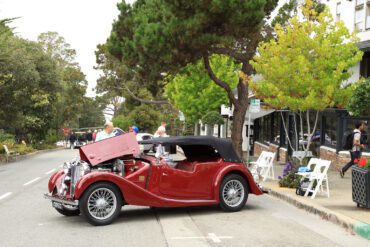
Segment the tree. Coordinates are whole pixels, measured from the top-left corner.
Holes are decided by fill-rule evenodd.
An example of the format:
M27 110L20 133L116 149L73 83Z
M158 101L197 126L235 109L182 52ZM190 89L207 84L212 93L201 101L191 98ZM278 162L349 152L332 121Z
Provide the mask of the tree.
M130 126L132 126L136 123L133 122L135 121L130 118L126 116L122 115L118 115L112 119L114 126L118 127L125 131L128 131Z
M1 81L0 86L0 128L3 128L7 132L15 134L19 142L23 139L30 141L31 137L35 140L41 140L46 134L48 129L51 125L52 113L52 108L56 98L58 78L55 62L48 55L44 53L40 45L14 36L9 36L4 41L6 52L5 60L0 67L0 75L5 75Z
M65 40L65 39L56 32L47 32L39 35L38 42L43 48L46 53L50 55L57 65L57 69L60 79L58 86L57 100L54 108L53 109L53 125L57 133L63 126L76 127L78 123L77 120L78 116L83 109L84 102L85 98L84 97L87 86L87 82L85 76L82 72L81 69L76 61L76 52Z
M101 104L96 100L92 98L85 97L83 103L82 109L77 117L78 117L79 128L96 127L103 126L105 121L105 118L103 112L103 108Z
M226 92L216 85L208 76L204 69L203 61L199 60L196 64L189 64L180 73L173 77L169 77L169 82L165 88L165 92L168 97L179 110L184 113L186 121L194 124L210 111L219 111L222 104L228 104L228 98ZM211 59L211 64L216 75L223 80L229 82L232 89L235 89L237 83L240 66L231 60L229 57L225 56L214 55Z
M355 90L354 88L353 94L350 98L347 108L349 112L350 112L356 116L359 116L370 115L370 79L365 79L355 85Z
M272 22L272 27L275 27L277 23L283 26L287 25L292 16L294 16L298 14L299 10L299 3L302 1L296 0L291 0L286 3L279 9L277 14ZM323 12L327 6L323 3L319 3L321 2L318 0L313 0L312 2L312 6L315 11L316 11L316 15L310 17L314 17L317 16Z
M141 105L137 107L127 115L120 115L116 117L112 120L115 126L117 126L126 131L130 128L129 127L134 125L138 127L141 132L145 132L154 133L154 132L159 125L160 113L151 107L147 105Z
M251 86L256 95L266 103L276 109L288 108L299 115L300 121L300 136L304 137L303 118L306 113L306 124L308 136L308 144L302 147L307 151L316 128L319 112L328 107L344 106L351 95L351 87L343 87L343 83L349 78L351 74L349 69L360 61L363 54L355 45L358 40L354 34L349 32L342 22L334 22L329 10L325 9L320 15L316 13L311 0L307 0L302 9L303 18L301 22L298 17L294 17L289 20L286 26L276 25L275 30L277 38L260 44L258 50L259 52L251 63L257 73L263 76L262 80L253 82ZM311 111L315 112L314 126L311 126L309 116ZM299 149L292 146L288 137L289 144L293 150Z
M123 2L118 5L120 12L118 19L113 25L113 29L107 44L109 52L117 58L129 69L130 73L135 74L139 81L157 82L163 73L176 74L185 66L190 63L197 63L201 58L208 75L212 81L226 92L230 103L234 105L232 137L235 148L241 157L242 151L242 130L248 103L248 87L253 70L249 63L255 53L259 41L264 38L265 21L278 2L277 0L266 0L262 1L248 0L239 1L231 0L215 1L203 0L142 0L130 5ZM222 54L231 58L242 65L236 88L236 95L230 86L231 82L226 82L216 76L209 60L213 54Z
M97 66L95 68L101 71L102 73L97 82L96 90L98 94L103 94L102 99L106 100L107 106L113 97L123 97L127 100L127 104L140 105L141 103L159 105L168 104L168 101L164 99L157 99L163 95L163 84L157 81L153 83L146 83L139 79L137 75L131 71L125 64L120 63L120 61L109 53L106 45L98 45L98 49L96 53Z

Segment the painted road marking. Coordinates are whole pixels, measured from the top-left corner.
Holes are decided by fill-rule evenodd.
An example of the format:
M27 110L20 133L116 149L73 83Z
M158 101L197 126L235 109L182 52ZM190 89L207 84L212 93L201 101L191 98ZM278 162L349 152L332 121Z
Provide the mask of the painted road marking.
M208 235L206 236L198 236L178 237L171 237L171 240L176 240L199 239L209 239L213 241L215 243L221 243L221 239L231 239L234 237L230 236L217 236L216 234L212 233L208 233Z
M8 192L0 196L0 200L4 199L12 194L12 192Z
M31 184L35 182L41 178L39 177L38 177L34 179L29 181L22 185L26 186Z
M47 172L45 172L45 175L47 175L55 171L57 169L53 169Z

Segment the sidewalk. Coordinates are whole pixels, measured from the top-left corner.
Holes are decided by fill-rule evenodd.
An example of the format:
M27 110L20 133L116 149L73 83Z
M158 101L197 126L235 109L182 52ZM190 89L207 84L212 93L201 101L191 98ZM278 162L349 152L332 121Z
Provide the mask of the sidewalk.
M361 208L357 208L356 204L352 200L352 193L351 174L350 170L346 173L344 178L340 177L339 172L329 170L328 174L330 193L330 199L323 195L317 194L315 199L299 196L295 194L295 189L283 188L279 187L278 180L261 182L262 187L267 190L268 190L271 195L284 200L311 213L316 214L325 219L342 226L351 231L352 231L365 238L370 239L370 209ZM274 164L275 177L281 176L284 166L279 164Z

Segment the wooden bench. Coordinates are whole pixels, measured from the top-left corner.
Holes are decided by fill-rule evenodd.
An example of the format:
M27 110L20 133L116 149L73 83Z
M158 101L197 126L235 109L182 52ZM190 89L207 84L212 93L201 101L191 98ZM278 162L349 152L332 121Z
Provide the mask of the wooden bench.
M6 158L6 162L9 162L10 157L15 155L19 155L19 154L12 150L9 150L7 146L8 145L3 145L3 147L5 151Z

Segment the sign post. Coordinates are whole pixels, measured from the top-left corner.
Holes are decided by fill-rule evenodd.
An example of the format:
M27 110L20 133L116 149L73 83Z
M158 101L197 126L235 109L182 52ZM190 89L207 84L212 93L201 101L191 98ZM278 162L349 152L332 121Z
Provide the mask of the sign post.
M248 112L248 128L247 151L247 162L249 165L250 147L250 135L251 117L251 113L259 113L260 111L260 100L258 99L251 99L250 102L250 104Z

